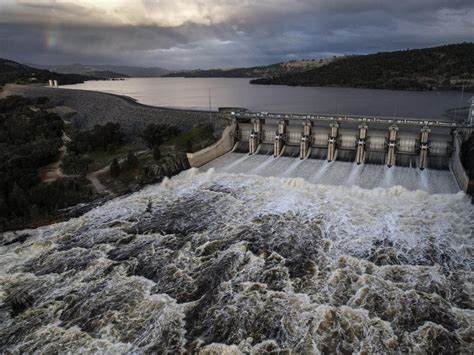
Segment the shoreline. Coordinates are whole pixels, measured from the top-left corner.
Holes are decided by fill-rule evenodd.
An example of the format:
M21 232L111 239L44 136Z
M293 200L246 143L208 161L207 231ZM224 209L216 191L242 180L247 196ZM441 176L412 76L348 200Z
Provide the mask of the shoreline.
M78 129L92 129L97 123L102 125L108 122L119 123L130 141L136 141L144 128L149 124L164 124L176 126L183 130L189 130L195 126L210 123L217 127L224 124L218 117L218 111L206 111L168 108L141 104L131 97L115 94L88 90L74 89L51 88L47 86L6 84L0 92L0 97L5 97L11 95L16 95L34 98L47 97L52 105L68 107L76 112L70 119L71 123Z
M146 104L140 102L136 99L130 96L126 95L117 94L100 91L88 90L84 89L62 88L59 85L59 89L77 91L82 91L92 93L98 93L112 96L118 98L120 98L128 102L128 103L136 105L140 107L147 108L166 110L172 111L185 112L208 113L206 114L213 113L218 113L218 110L202 110L189 108L178 108L174 107L158 106ZM78 84L73 84L76 85Z
M122 99L128 102L128 103L136 105L140 107L147 108L166 110L184 112L208 113L218 113L218 110L203 110L188 108L183 107L183 108L172 107L152 105L146 104L140 102L132 96L118 94L105 92L104 91L83 89L71 88L69 86L79 85L83 83L74 84L61 86L55 89L67 90L93 93L97 93L111 96ZM39 85L41 86L33 85L8 84L3 87L11 85L28 86L32 86L50 89L54 89L44 85ZM64 88L64 86L68 86L69 88ZM3 89L0 92L1 93Z

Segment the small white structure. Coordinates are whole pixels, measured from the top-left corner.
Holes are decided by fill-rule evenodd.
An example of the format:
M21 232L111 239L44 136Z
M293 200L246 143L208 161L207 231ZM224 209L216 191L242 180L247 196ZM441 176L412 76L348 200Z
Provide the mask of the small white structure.
M53 87L53 80L50 79L49 82L49 87Z
M58 86L58 81L56 80L54 80L54 87L57 88Z

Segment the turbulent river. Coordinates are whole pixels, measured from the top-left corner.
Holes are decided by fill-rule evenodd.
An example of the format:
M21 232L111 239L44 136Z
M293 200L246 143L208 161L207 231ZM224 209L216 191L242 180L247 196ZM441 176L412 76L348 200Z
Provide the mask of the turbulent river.
M226 169L209 166L199 172L194 169L128 196L115 199L76 219L34 230L4 234L0 245L0 352L54 352L167 353L196 352L215 354L250 353L261 354L285 349L297 353L472 353L473 320L473 250L474 207L463 192L436 194L436 175L428 175L428 191L411 191L400 186L366 189L356 186L329 185L315 177L313 183L297 177L270 177L229 173L242 157L235 156Z

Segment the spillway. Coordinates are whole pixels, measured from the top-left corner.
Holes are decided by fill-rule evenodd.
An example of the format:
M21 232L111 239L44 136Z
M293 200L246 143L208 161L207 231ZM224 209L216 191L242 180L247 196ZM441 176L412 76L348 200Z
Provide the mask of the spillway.
M216 145L195 154L187 154L190 165L205 171L212 168L219 172L289 178L302 178L314 184L348 186L357 186L367 189L401 186L411 191L422 190L435 194L456 193L461 189L469 193L471 183L459 159L460 146L471 130L470 126L454 122L428 119L424 120L390 117L337 116L310 114L289 114L257 112L236 108L223 108L220 112L224 120L232 120L226 132ZM240 154L251 156L244 159Z
M421 190L435 194L459 192L459 188L453 174L448 170L435 170L429 169L421 170L413 167L399 166L392 168L382 165L367 164L359 165L351 162L339 161L327 162L326 160L312 159L299 160L293 157L282 156L275 158L273 156L259 155L250 156L246 154L231 152L203 166L200 170L206 171L212 168L217 172L290 178L302 178L313 184L351 186L358 186L365 189L382 188L388 188L396 186L401 186L410 191Z

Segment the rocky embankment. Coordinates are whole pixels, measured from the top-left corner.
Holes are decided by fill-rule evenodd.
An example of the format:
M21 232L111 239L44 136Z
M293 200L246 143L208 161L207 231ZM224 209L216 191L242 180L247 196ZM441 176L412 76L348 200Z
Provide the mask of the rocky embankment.
M151 123L174 125L182 129L187 130L199 124L205 124L209 122L209 112L201 111L168 109L142 105L128 98L110 94L82 90L60 89L54 89L47 87L8 84L0 94L0 98L12 95L17 95L29 97L47 97L55 106L66 106L78 112L71 119L72 124L78 129L91 129L95 125L110 122L119 123L130 140L136 140L144 127ZM216 125L217 121L217 113L213 112L211 117Z

